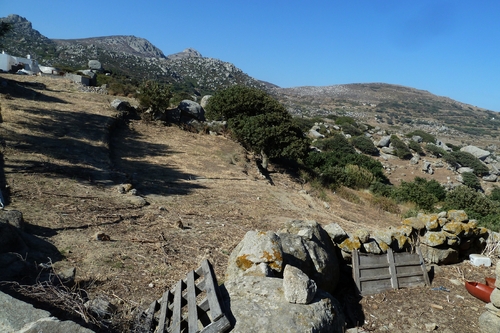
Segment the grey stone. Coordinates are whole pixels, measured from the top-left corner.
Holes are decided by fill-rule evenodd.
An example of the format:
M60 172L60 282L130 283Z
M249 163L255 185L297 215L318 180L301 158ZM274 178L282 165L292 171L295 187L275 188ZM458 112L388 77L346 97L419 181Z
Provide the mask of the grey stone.
M421 243L422 256L430 262L430 263L442 265L458 263L459 261L459 254L458 250L446 246L440 247L431 247Z
M389 155L395 155L395 153L394 148L390 147L383 147L381 148L381 152L382 152Z
M14 298L9 295L0 292L0 303L2 306L0 313L0 332L13 332L36 333L40 332L63 333L71 332L78 333L92 333L93 331L83 327L71 321L60 321L56 318L51 316L48 311L37 309L30 304L21 301Z
M475 146L470 145L461 148L460 151L465 152L467 152L473 155L477 158L481 160L483 160L487 157L491 155L491 153L490 152L479 148Z
M245 275L254 275L262 271L262 269L251 268L262 263L266 264L276 274L280 274L283 270L283 253L280 238L273 232L248 231L240 243L235 248L232 252L229 258L226 274L226 280L230 280Z
M410 164L413 165L417 165L420 159L421 158L417 155L414 155L410 160Z
M232 332L247 333L274 332L293 333L297 332L336 333L344 332L345 326L345 318L341 310L339 302L326 292L318 290L311 303L306 305L290 303L285 300L282 279L265 277L263 278L247 276L230 281L226 281L223 287L228 292L224 296L224 300L230 309L234 318L233 322L234 326Z
M375 240L371 240L373 241L365 242L362 245L364 249L367 253L379 254L383 253L383 252L379 246L379 245Z
M381 147L380 148L384 147L388 147L390 143L390 136L383 136L379 141L377 144L377 147Z
M285 298L288 302L292 303L303 304L309 304L312 300L317 292L317 288L316 283L312 280L304 273L299 269L295 267L290 265L286 265L284 269L283 278L283 286Z
M97 316L103 319L110 318L112 314L116 311L116 307L112 304L109 301L106 296L101 295L91 300L90 300L85 303L85 307L91 312Z
M88 68L92 70L96 70L101 71L103 68L101 62L97 60L89 60L88 64Z
M209 100L212 96L213 95L206 95L204 96L203 96L200 102L200 106L203 108L205 108Z
M324 135L320 133L316 130L312 129L310 129L308 133L309 136L314 139L322 138L326 137Z
M483 181L492 182L496 182L498 178L498 176L494 174L490 174L486 176L483 176L482 179Z
M336 223L331 223L323 227L323 228L328 234L334 243L338 244L348 238L348 236L346 232Z
M183 122L188 122L191 120L205 121L205 112L201 105L193 101L189 100L182 100L179 104L177 108L180 110L180 121Z
M424 234L424 235L420 237L420 241L424 244L434 247L444 244L447 240L447 238L444 232L440 231L436 232L429 231Z
M422 143L423 142L423 138L421 136L415 135L413 137L412 135L412 140L418 143Z
M24 229L24 222L23 215L20 211L14 210L0 210L0 223L5 223L10 225L21 230Z
M500 332L500 317L497 316L489 311L485 311L487 312L483 312L479 318L479 322L480 332L483 333L496 333Z
M491 302L495 307L500 308L500 289L496 288L495 288L491 294L490 297Z
M467 172L468 173L473 173L474 171L475 170L469 167L462 167L458 169L457 168L457 172L460 174L462 174Z
M115 99L111 102L111 106L118 111L128 111L132 109L132 107L129 102L120 100L121 99Z

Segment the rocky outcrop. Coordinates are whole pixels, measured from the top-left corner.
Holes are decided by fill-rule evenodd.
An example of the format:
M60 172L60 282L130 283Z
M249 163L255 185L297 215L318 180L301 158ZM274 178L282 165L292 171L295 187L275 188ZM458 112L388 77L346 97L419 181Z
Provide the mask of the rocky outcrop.
M255 332L286 332L293 333L297 332L336 333L345 332L345 319L338 301L325 291L318 290L309 304L290 303L286 298L282 279L278 278L249 276L243 276L223 283L226 290L225 301L231 311L234 327L232 332L246 333Z
M2 306L0 313L0 332L40 332L63 333L71 332L74 333L90 333L95 332L70 321L61 321L54 317L47 311L35 308L30 304L21 301L4 293L0 292L0 303Z
M481 160L483 160L492 154L490 152L479 148L475 146L470 145L461 148L460 151L466 152L471 154L477 158Z

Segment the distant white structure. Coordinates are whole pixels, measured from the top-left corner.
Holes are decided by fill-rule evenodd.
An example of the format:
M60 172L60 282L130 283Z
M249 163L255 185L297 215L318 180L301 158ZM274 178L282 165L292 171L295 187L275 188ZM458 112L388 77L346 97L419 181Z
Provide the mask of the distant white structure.
M31 74L36 74L40 73L40 69L38 64L35 59L31 59L30 54L25 58L19 57L15 57L5 53L3 50L0 56L0 70L7 72L14 70L17 72L17 70L24 70L25 74L27 72Z

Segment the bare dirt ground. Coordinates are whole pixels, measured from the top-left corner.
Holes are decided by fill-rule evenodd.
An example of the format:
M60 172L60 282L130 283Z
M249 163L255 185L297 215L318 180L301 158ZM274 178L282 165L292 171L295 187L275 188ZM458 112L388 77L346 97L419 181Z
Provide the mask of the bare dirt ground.
M324 202L315 196L315 192L297 178L278 169L271 169L272 185L258 174L251 156L236 143L222 136L213 136L187 132L178 128L139 120L117 121L118 113L109 106L114 96L80 92L76 85L62 78L15 76L1 73L0 80L8 83L0 88L1 181L8 186L6 209L22 211L27 225L27 231L47 240L59 249L62 258L52 260L56 272L68 267L77 267L76 279L90 296L105 295L117 306L117 313L107 331L126 331L135 310L146 306L207 257L213 264L219 282L223 282L228 255L248 230L278 230L287 219L313 219L324 225L335 222L349 232L362 227L370 230L399 225L401 218L373 207L363 200L365 194L359 193L362 203L354 204L330 193ZM359 332L423 332L426 324L436 323L435 332L478 332L477 320L483 309L483 303L468 294L462 284L463 279L480 280L493 275L493 268L475 267L465 262L457 265L434 268L433 286L393 291L359 299L342 294L351 322L358 322ZM110 241L96 241L97 232L110 236ZM450 292L431 290L440 286L447 288ZM132 191L119 193L122 186Z

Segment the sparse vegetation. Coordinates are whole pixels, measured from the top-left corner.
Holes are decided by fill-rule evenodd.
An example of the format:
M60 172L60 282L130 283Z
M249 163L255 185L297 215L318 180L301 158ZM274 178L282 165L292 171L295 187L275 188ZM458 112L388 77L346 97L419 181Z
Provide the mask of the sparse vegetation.
M355 137L353 137L351 141L352 145L363 153L369 155L375 156L379 155L379 151L375 146L371 139L363 135Z
M433 143L433 145L436 141L436 137L433 135L426 132L422 130L416 130L411 132L410 132L406 135L408 138L412 138L414 136L419 136L422 138L423 142L429 143Z
M411 152L406 144L396 135L392 135L391 138L391 143L393 146L395 151L395 155L401 159L411 159L413 155L412 156Z

